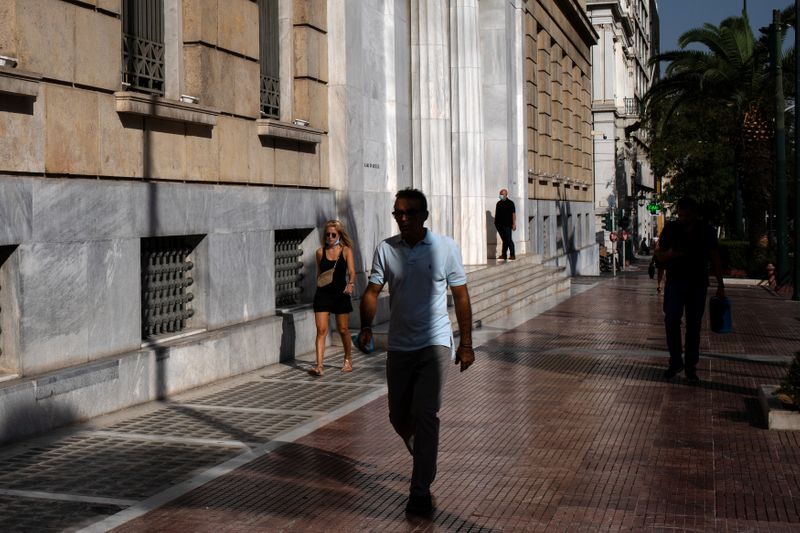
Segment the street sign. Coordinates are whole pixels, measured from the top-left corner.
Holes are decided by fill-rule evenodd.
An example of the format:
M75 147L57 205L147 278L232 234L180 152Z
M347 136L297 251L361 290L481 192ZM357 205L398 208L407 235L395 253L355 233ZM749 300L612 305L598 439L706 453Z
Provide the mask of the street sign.
M625 241L627 241L629 237L628 231L623 229L622 232L622 239Z
M609 236L610 240L613 242L617 240L617 235L615 232L611 232Z

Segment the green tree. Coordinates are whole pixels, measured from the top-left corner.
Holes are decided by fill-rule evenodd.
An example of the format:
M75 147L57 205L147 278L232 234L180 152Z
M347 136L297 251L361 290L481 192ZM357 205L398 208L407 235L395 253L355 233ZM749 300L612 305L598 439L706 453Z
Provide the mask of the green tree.
M709 144L727 140L730 151L728 164L720 166L717 158L724 155L718 151L705 157L693 150L692 166L673 165L671 177L695 195L708 194L714 189L709 184L719 183L719 194L727 194L732 201L734 197L730 184L733 176L738 174L748 223L748 234L752 246L757 246L766 230L763 214L770 208L771 191L772 117L769 95L768 51L764 43L755 39L747 16L744 11L742 16L725 19L717 26L709 24L685 32L679 39L680 50L667 52L656 57L652 61L668 62L664 77L652 87L645 97L645 116L654 139L666 139L669 131L682 121L714 119L709 123L695 130L694 142L709 140ZM683 143L667 144L661 149L666 158L687 159ZM719 175L721 168L733 174L725 179ZM689 49L689 45L700 45L701 50ZM706 179L700 183L698 176L704 172ZM688 131L684 123L681 129Z

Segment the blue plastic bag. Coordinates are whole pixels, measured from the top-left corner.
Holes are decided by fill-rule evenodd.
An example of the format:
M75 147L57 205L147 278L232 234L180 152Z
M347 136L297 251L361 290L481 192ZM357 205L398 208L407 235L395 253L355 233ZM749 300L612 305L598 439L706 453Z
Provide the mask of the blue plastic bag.
M714 296L709 300L709 311L710 329L716 333L728 333L732 331L732 316L730 300L726 297L721 298Z
M374 337L370 339L369 343L365 346L359 345L358 338L359 334L354 334L356 335L352 335L352 343L361 350L364 354L371 354L374 350Z

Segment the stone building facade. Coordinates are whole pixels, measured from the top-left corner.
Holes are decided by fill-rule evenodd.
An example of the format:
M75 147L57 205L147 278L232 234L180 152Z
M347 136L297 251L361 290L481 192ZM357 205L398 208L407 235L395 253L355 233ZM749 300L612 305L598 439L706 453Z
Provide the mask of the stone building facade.
M413 185L429 195L432 229L452 236L460 243L466 264L481 265L496 254L492 216L499 188L508 188L518 207L517 253L535 253L578 274L595 272L596 243L588 228L592 208L589 50L596 37L577 0L154 0L1 0L0 5L0 273L0 442L139 403L276 362L313 349L313 257L325 219L341 218L355 240L359 291L363 289L374 246L396 230L390 214L395 191Z
M609 231L602 232L600 217L609 212L614 212L616 223L629 231L637 244L643 236L649 240L658 233L657 219L649 214L646 207L657 187L657 179L650 166L648 142L640 121L641 99L658 77L658 67L649 65L650 58L659 53L659 20L656 0L586 0L587 11L600 38L592 51L593 84L594 152L595 205L597 216L598 240L610 246Z

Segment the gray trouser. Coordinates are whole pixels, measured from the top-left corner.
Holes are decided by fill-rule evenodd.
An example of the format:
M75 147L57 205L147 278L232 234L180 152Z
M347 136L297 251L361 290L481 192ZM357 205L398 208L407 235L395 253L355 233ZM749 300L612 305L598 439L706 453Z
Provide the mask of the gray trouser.
M406 441L413 435L413 468L410 491L411 495L420 496L429 494L431 485L435 479L438 449L439 429L438 412L441 406L442 394L451 355L451 348L442 346L431 346L415 351L389 351L387 358L387 376L389 411L390 421L397 433Z

